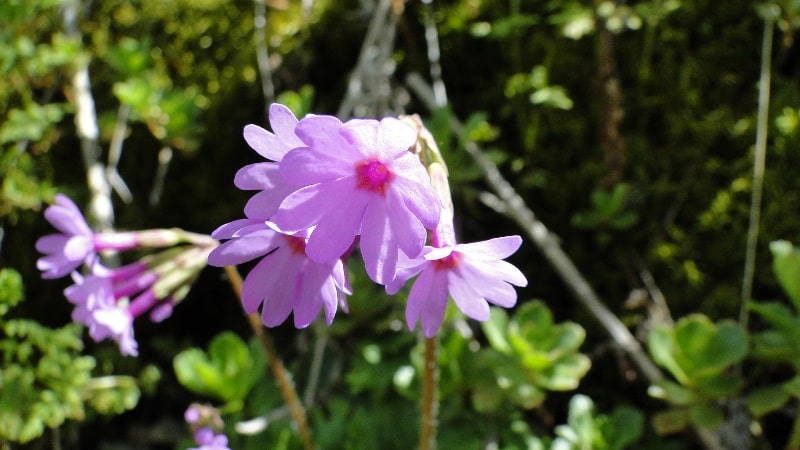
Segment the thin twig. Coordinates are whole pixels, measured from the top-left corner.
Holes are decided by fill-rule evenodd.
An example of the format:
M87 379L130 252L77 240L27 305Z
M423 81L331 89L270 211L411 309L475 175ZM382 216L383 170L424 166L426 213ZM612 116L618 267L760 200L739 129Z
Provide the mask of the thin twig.
M768 126L768 119L770 92L772 41L775 15L769 10L765 15L764 30L762 45L761 72L759 83L758 111L753 172L753 187L751 199L748 233L741 296L741 306L739 320L740 325L746 328L748 324L748 311L747 304L751 299L758 239L765 167Z
M283 364L278 355L271 337L266 333L257 313L247 314L248 323L259 341L267 356L271 370L278 382L281 392L289 407L292 416L297 426L300 437L306 450L313 450L315 447L306 417L305 409L301 403L294 386L291 376ZM243 280L234 266L226 266L225 269L232 287L237 296L241 299Z
M420 450L435 450L436 446L436 437L438 414L438 386L439 370L437 357L438 345L438 341L435 336L432 338L425 338L425 355L423 373L423 388L421 408Z
M78 58L75 71L72 77L72 91L74 97L76 130L81 144L81 149L84 166L87 173L87 182L90 193L90 201L87 209L88 215L92 218L97 231L112 231L114 222L114 212L111 197L111 188L106 176L105 168L100 159L101 150L98 141L99 132L94 100L92 94L88 67L89 61L85 58ZM77 24L81 0L73 0L65 3L63 11L65 35L76 38L80 35Z
M521 227L560 276L574 296L595 318L603 327L616 344L627 353L639 370L650 383L656 383L664 378L663 373L650 359L638 341L622 322L603 303L569 257L559 245L558 240L536 216L510 184L502 175L496 166L474 142L464 139L466 150L482 171L487 182L504 205L500 210ZM410 73L405 81L427 108L434 112L435 108L432 90L419 74ZM712 450L722 449L715 435L706 429L696 428L695 431L705 448ZM452 115L450 126L457 135L463 138L465 133L463 125Z
M269 57L268 48L265 35L266 31L266 3L262 0L255 0L254 23L254 37L256 49L256 53L262 89L266 105L271 104L275 97L275 90L272 78L272 72ZM268 114L268 105L264 113Z
M582 305L588 309L601 324L616 343L627 352L645 377L651 382L660 381L664 376L644 352L640 344L625 326L602 302L572 261L561 248L556 238L536 216L492 162L477 145L470 141L466 141L466 149L484 174L486 180L497 196L506 206L502 211L523 229L556 270L559 275ZM430 88L420 75L411 73L407 79L407 83L425 105L432 110L435 109ZM457 135L464 135L464 127L454 116L451 120L451 127Z
M122 178L118 171L118 165L121 157L124 141L128 130L127 123L130 112L130 106L125 104L120 104L114 129L109 147L108 161L106 169L107 177L111 186L125 203L130 203L133 199L132 193Z
M392 0L380 0L372 14L372 19L367 30L356 65L349 79L346 93L337 113L337 117L346 118L350 116L355 112L359 115L377 115L378 104L381 97L387 97L390 93L387 69L387 63L393 47L396 28L395 14L392 8ZM364 101L358 101L368 95L372 95L376 99L372 99L372 111L358 111L358 106L363 106Z

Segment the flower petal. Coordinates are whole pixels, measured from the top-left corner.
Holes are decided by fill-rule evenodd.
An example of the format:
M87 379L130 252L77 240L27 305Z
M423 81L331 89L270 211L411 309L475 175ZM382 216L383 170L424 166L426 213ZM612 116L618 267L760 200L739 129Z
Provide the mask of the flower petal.
M400 153L408 150L417 141L417 132L408 124L394 117L386 117L380 121L377 132L376 142L380 159L392 159Z
M468 263L487 277L503 280L516 286L522 287L527 286L527 280L523 273L516 267L512 264L502 260L492 261L484 261L472 258L467 255Z
M279 209L273 216L272 221L281 229L289 233L294 233L317 224L321 218L330 211L341 207L341 203L345 198L349 202L363 201L363 197L356 196L354 180L347 178L305 187L290 194L281 204Z
M355 237L359 234L366 207L366 201L358 196L352 196L339 199L343 202L338 208L329 210L319 221L308 241L306 248L306 252L310 259L320 263L332 263L340 258L352 245Z
M379 122L373 119L351 119L342 125L340 132L344 139L355 147L364 156L377 156L380 150L377 147L378 130Z
M485 261L501 260L508 257L518 250L522 243L521 237L517 235L501 237L475 243L461 244L457 245L457 251L468 255L473 258Z
M384 285L392 281L396 271L398 255L398 248L392 232L388 214L386 210L386 205L382 202L371 202L365 211L362 224L360 246L362 255L367 273L372 280L379 284Z
M299 283L300 279L299 275L302 263L306 261L305 257L291 254L289 250L281 249L274 261L275 265L267 280L271 283L265 291L265 300L261 315L264 326L273 327L282 324L291 312L298 300Z
M286 155L280 166L280 173L286 183L295 186L306 186L350 176L355 176L355 161L345 159L335 152L314 148L302 147L293 150Z
M501 278L495 277L470 264L465 258L455 271L467 282L478 295L490 302L499 306L508 308L514 306L517 300L517 294L514 288L507 282Z
M313 115L302 118L295 129L296 133L307 146L315 149L321 152L331 153L337 155L342 159L355 161L361 159L365 156L361 150L355 147L340 134L342 123L336 117L325 115Z
M479 321L486 321L489 317L490 311L488 303L481 295L473 289L468 280L463 277L456 271L448 271L448 290L456 305L465 315Z
M62 234L51 234L40 237L36 242L35 245L36 250L42 253L50 254L51 253L62 252L67 243L70 238L69 236Z
M250 219L238 219L220 226L210 235L215 239L228 239L245 235L263 229L267 228L264 220Z
M225 242L210 252L208 259L208 264L217 267L222 267L230 265L237 265L267 254L276 248L282 242L280 234L270 229L264 229Z
M238 170L234 178L234 183L236 187L242 190L264 190L271 189L276 186L283 183L279 173L279 164L270 162L262 162L247 165Z
M67 240L63 250L65 256L72 260L82 260L91 254L94 248L94 243L91 235L76 235Z
M278 187L256 193L249 199L244 208L245 216L249 219L258 220L262 222L270 219L277 211L280 205L286 197L297 189L284 184Z
M270 125L275 134L285 143L290 147L297 147L305 145L295 133L295 130L298 120L292 111L284 105L277 103L272 103L269 108L269 119Z
M323 304L323 290L334 288L330 282L330 266L307 260L302 267L302 280L299 284L298 288L300 291L294 303L294 323L296 328L304 328L310 325L318 314Z
M400 249L407 255L411 257L417 257L422 252L427 236L426 232L418 218L411 213L406 207L402 199L395 192L391 191L386 193L387 206L386 209L392 229L392 234Z
M268 160L277 161L281 161L284 155L294 147L294 142L286 142L281 137L274 134L259 126L253 124L245 125L243 132L243 136L248 145L252 148L259 154Z
M447 303L447 283L440 274L443 272L438 272L429 267L421 273L413 285L409 295L406 313L406 319L409 329L413 329L417 321L421 319L424 335L428 338L432 338L440 328L445 314Z

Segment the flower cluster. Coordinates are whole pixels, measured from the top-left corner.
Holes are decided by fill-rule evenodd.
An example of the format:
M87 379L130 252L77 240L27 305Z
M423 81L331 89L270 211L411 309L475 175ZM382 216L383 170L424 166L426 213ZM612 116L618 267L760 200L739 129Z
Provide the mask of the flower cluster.
M222 422L218 410L210 406L194 403L186 411L184 415L185 421L193 428L193 438L195 442L200 447L194 447L187 450L231 450L228 446L228 439L226 435L215 431L222 428Z
M282 323L293 311L295 327L306 327L323 308L328 325L351 290L347 278L346 262L357 244L368 276L391 294L398 292L410 278L419 275L409 296L406 317L411 330L420 319L425 335L431 338L441 326L449 293L464 314L480 321L488 318L488 302L510 308L518 298L512 285L525 286L527 281L518 269L503 260L515 252L522 242L518 235L474 244L457 244L453 230L453 214L444 166L432 140L424 143L425 150L434 155L423 165L420 128L400 118L340 120L328 115L310 115L298 120L285 105L272 104L268 115L272 132L255 125L245 126L244 138L250 146L269 161L246 166L238 171L233 182L239 189L256 191L244 208L245 218L222 225L211 236L227 241L211 252L208 263L215 266L233 265L262 258L245 278L242 299L245 309L252 313L261 308L262 322L269 327Z
M66 196L58 194L55 203L45 210L45 217L60 232L41 237L36 243L36 249L45 254L36 262L44 278L56 278L71 274L74 284L65 289L64 294L75 307L72 313L72 319L87 326L91 338L98 342L109 338L115 341L124 355L138 355L138 350L133 331L133 320L148 312L151 321L160 322L171 315L173 307L185 297L192 282L206 264L208 254L217 245L216 241L208 237L173 229L162 229L115 233L93 233L77 206ZM110 269L100 263L98 253L105 250L123 251L142 248L166 248L160 252L148 255L135 262L118 268ZM85 264L89 274L79 274L78 269Z

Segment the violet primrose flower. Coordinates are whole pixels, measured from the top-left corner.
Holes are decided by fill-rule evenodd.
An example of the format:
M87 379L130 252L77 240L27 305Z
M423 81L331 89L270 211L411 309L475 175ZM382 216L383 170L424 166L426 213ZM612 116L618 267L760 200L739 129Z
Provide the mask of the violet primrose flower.
M91 264L97 252L105 249L126 250L137 247L137 241L135 233L93 233L78 207L66 196L58 193L55 198L55 204L48 207L44 213L45 217L60 233L46 235L38 239L35 244L36 249L45 255L37 261L37 268L43 272L42 277L46 279L60 278L70 273L85 263Z
M221 226L211 234L218 239L229 239L211 252L208 258L209 265L220 267L239 264L260 257L264 257L249 273L243 282L242 303L247 313L254 313L261 306L262 321L266 326L273 327L283 323L290 313L294 312L294 323L297 328L307 327L323 308L327 324L331 325L339 303L344 303L344 294L351 294L343 262L339 259L326 263L315 262L306 256L307 232L293 235L283 233L272 224L252 219L241 219Z
M427 235L425 228L432 229L438 224L441 207L424 167L418 158L407 149L417 141L415 129L395 118L385 118L379 122L375 120L353 119L343 124L333 116L310 116L298 121L295 132L307 146L290 150L280 162L280 174L287 183L297 187L296 191L286 197L271 220L281 229L291 234L313 227L306 249L309 258L320 263L333 263L350 248L356 236L360 235L360 246L367 273L376 283L387 284L394 278L399 250L415 258L422 251Z
M508 308L516 304L517 294L512 286L527 286L527 279L515 266L503 260L515 252L523 242L519 236L508 236L475 243L451 245L438 248L427 246L420 257L413 259L403 257L395 279L385 287L389 295L397 293L407 280L419 274L409 294L406 312L406 319L409 329L414 329L417 322L421 321L423 332L427 338L432 338L441 326L447 305L448 294L452 297L457 307L467 316L481 322L489 318L489 303Z

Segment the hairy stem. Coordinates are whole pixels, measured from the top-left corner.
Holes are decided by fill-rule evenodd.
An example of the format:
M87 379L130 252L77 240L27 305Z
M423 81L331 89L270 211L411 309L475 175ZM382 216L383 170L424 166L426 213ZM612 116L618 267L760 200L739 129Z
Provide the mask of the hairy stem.
M438 410L438 379L439 375L437 355L438 347L438 342L436 336L425 339L425 356L423 372L423 388L421 409L420 450L434 450L436 447L436 437Z
M282 394L289 407L291 415L297 426L300 437L306 450L311 450L315 448L306 417L305 410L294 387L291 376L283 364L278 355L271 337L266 333L257 313L252 313L247 315L248 322L259 341L267 356L271 370L278 382ZM237 296L241 299L242 285L242 279L235 266L226 266L225 269L232 287Z

